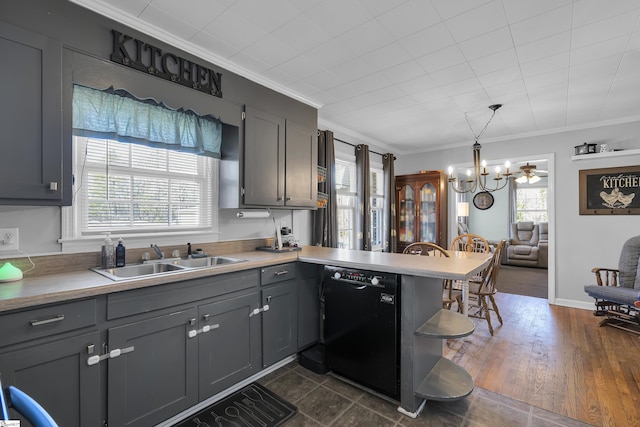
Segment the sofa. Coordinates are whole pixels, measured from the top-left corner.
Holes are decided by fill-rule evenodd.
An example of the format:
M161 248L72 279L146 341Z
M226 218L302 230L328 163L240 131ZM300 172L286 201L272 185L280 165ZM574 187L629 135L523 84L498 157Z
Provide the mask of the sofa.
M504 264L529 267L548 268L548 222L536 224L531 221L522 221L510 224L510 237L508 241L503 262Z

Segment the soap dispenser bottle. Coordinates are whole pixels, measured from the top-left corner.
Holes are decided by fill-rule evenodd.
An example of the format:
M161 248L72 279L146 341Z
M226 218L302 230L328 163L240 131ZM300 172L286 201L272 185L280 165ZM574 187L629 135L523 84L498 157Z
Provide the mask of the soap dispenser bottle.
M123 244L123 239L119 237L119 241L118 244L115 249L115 266L118 267L124 267L125 265L125 256L126 250Z
M110 237L110 233L107 233L102 246L101 257L101 268L111 268L115 267L115 252L113 243Z

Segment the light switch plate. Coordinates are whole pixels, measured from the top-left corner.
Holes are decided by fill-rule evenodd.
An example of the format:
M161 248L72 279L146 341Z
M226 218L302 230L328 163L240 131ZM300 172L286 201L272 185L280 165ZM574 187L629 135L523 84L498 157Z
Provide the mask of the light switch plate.
M0 251L17 251L19 248L19 241L18 228L0 228Z

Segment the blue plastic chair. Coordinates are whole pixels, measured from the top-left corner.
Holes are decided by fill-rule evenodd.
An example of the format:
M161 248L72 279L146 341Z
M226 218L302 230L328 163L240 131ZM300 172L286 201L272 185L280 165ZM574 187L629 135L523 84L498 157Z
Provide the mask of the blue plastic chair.
M39 404L28 395L14 386L10 386L4 390L0 381L0 415L2 420L11 420L8 409L12 408L21 415L35 427L59 427L53 419Z

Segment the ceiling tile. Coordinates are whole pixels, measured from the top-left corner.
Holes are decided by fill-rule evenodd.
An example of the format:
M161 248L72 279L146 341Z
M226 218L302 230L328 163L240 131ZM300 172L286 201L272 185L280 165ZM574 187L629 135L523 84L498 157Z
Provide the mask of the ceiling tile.
M571 48L571 34L569 31L521 45L516 47L517 56L520 62L526 63L562 53L568 53Z
M241 50L249 46L267 35L265 31L254 26L246 19L234 11L228 9L202 29L203 31Z
M229 1L211 0L191 0L186 8L184 2L178 2L174 0L153 0L149 6L166 12L168 15L187 22L197 28L202 28L212 21L226 10L229 6ZM199 13L193 13L195 9Z
M430 54L420 57L416 61L426 72L431 73L447 68L464 63L467 63L465 57L460 50L457 45L450 46L452 47L445 48Z
M435 52L444 48L455 44L455 41L444 24L438 24L417 32L409 36L402 38L399 42L414 58L418 58L430 53Z
M477 8L490 2L492 0L458 0L454 1L448 0L431 0L434 6L443 20L445 20Z
M319 70L318 63L313 58L309 58L305 56L298 56L273 68L273 69L294 77L293 81L300 81L316 74Z
M467 60L472 60L508 49L513 48L513 44L508 26L462 42L457 44Z
M271 35L266 35L242 51L243 54L250 56L269 66L269 68L277 66L297 56L297 52L287 44L276 38Z
M408 1L409 0L369 0L362 2L363 7L367 9L371 14L373 16L377 16L385 13L390 10L399 6Z
M300 15L294 20L288 22L271 33L273 36L286 43L300 53L305 52L310 49L316 47L332 38L322 27L321 23L317 23L305 15Z
M396 40L402 38L430 27L438 23L439 19L437 12L428 1L419 1L413 0L404 3L384 14L380 15L376 18Z
M500 70L506 68L510 68L518 65L518 59L514 49L508 49L503 51L477 59L469 62L476 75L480 75Z
M533 61L525 62L520 61L520 69L523 77L528 77L551 72L562 69L568 69L570 65L570 52L566 51L561 53L537 59Z
M322 27L324 31L335 37L349 31L354 28L374 18L361 4L358 0L326 0L304 13L315 22Z
M546 13L573 2L570 0L538 0L534 1L526 0L510 0L503 2L506 14L510 23L513 24Z
M271 32L298 16L301 12L298 8L294 6L287 0L274 0L264 1L242 0L236 0L230 8L255 25L267 32ZM166 1L172 1L184 8L184 3L173 0L163 0ZM209 0L198 0L206 3Z
M430 75L436 83L440 86L446 85L460 81L461 81L476 77L474 73L468 64L465 62L439 71L430 73Z
M395 42L362 56L361 59L367 63L375 70L384 70L406 62L411 60L412 58L403 48L399 43Z
M389 44L392 40L391 36L383 26L377 20L373 19L362 24L335 38L337 42L355 52L359 55L365 54Z
M560 84L566 84L569 79L569 68L565 68L550 72L529 76L524 78L524 82L527 90L534 91L538 91L542 88L547 88L552 86L556 86Z
M589 62L616 54L621 54L624 52L629 40L629 35L619 37L590 45L576 49L573 49L570 54L570 58L572 66Z
M425 73L424 69L414 60L411 60L406 62L387 69L380 72L393 83L398 83L406 81L417 78L424 75Z
M523 78L519 67L514 65L513 67L508 67L482 74L476 76L483 87L488 87L511 82Z
M510 26L511 32L515 45L518 46L545 38L562 32L569 31L572 26L572 6L568 5L544 13L514 24Z
M317 62L318 67L331 68L338 66L350 60L356 55L355 52L348 47L340 43L334 39L332 39L302 54L309 59Z
M640 6L637 0L624 0L608 1L604 2L599 0L582 0L574 3L574 26L579 27L619 15L625 13L638 16L638 9Z
M214 55L221 58L227 58L237 53L239 48L204 32L199 32L190 39L189 41L204 51L208 51L215 52Z
M507 26L508 23L502 7L501 1L493 1L459 15L445 21L447 27L456 41L461 42L469 39Z
M410 95L416 93L424 92L424 91L436 88L438 86L433 79L428 75L424 75L417 78L405 81L397 84L398 87L406 93Z
M238 52L229 58L229 60L247 69L252 70L259 73L263 73L268 69L272 68L272 65L263 62L259 59L243 52Z
M338 67L334 68L333 71L338 77L346 83L363 77L368 75L373 72L369 64L360 58L355 58L342 64Z
M603 41L615 38L624 35L630 35L633 33L639 18L638 14L624 14L599 21L595 23L576 28L572 31L572 48L578 48Z

